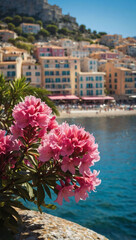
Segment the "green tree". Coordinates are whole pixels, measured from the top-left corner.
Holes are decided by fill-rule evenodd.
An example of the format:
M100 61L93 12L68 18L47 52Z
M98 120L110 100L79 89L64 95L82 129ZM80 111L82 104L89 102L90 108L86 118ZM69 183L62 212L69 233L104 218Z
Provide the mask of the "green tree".
M38 36L40 35L46 38L47 37L50 35L49 31L47 31L47 30L43 28L39 31Z
M8 29L12 31L16 30L15 29L15 25L12 23L8 23Z
M80 24L79 30L81 33L85 33L86 31L86 26L82 24L81 26Z
M12 23L13 22L13 18L9 16L8 16L4 18L4 22L8 23Z
M65 36L69 35L69 30L66 28L61 28L63 29L59 29L58 32L60 34L67 35Z
M33 43L35 41L35 37L33 35L29 35L27 39L29 41L27 42Z
M23 22L28 23L35 23L35 19L32 17L25 17L24 15L23 20Z
M43 22L41 20L37 20L36 23L40 25L42 28L43 26Z
M22 17L18 15L15 15L13 19L13 24L14 22L15 26L18 26L22 21Z
M58 27L55 25L53 25L49 24L49 26L48 24L46 28L48 32L50 32L51 35L56 35L56 34L58 31Z
M19 35L22 35L22 28L18 26L19 27L16 27L14 31Z

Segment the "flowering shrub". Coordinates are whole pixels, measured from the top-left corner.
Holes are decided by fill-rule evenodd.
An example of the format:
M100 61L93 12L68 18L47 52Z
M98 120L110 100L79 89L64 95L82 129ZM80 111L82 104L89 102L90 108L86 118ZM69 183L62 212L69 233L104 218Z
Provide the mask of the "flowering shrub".
M20 218L14 207L19 207L25 209L24 205L19 200L20 197L26 200L34 202L38 207L41 212L41 206L43 206L54 209L54 205L45 203L46 197L45 199L46 193L51 199L51 189L57 196L55 202L62 205L64 199L69 202L69 197L74 196L77 203L80 199L84 200L88 197L88 193L95 190L100 183L100 181L97 177L99 173L96 171L91 172L90 167L94 165L94 163L100 159L99 157L98 146L95 142L95 138L89 133L82 128L72 125L70 126L66 123L59 125L53 116L51 116L51 109L39 99L38 99L33 96L27 96L24 101L15 106L13 110L13 116L14 120L13 124L10 128L10 134L6 134L5 130L0 130L0 212L0 223L15 232L17 229Z

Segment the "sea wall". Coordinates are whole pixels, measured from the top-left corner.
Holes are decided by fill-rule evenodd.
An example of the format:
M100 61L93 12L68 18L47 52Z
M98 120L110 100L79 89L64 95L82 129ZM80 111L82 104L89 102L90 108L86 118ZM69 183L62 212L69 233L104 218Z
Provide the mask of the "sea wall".
M40 213L35 211L19 210L19 214L20 214L22 218L23 224L20 230L20 233L15 236L15 240L39 240L37 239L44 240L108 240L107 238L89 229L83 227L75 223L44 213L40 214Z

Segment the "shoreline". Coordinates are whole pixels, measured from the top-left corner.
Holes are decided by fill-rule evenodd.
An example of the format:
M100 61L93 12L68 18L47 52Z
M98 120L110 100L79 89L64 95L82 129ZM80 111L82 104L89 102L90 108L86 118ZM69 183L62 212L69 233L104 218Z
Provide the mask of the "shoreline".
M60 116L57 116L57 119L62 118L79 118L86 117L90 118L95 117L109 117L126 116L131 116L136 115L136 110L120 110L116 109L118 110L112 110L106 111L102 110L101 112L98 110L71 110L70 113L68 113L65 111L59 112L60 114Z

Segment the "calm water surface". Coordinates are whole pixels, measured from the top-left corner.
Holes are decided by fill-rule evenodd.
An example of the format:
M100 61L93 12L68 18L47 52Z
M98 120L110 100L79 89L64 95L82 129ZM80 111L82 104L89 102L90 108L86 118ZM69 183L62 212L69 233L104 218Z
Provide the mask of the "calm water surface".
M136 240L136 116L124 116L126 117L104 118L76 118L59 120L59 123L66 121L70 124L77 124L85 127L86 130L94 134L96 141L99 145L101 160L95 164L94 168L101 171L99 176L102 181L101 185L97 188L97 192L90 194L89 198L85 201L80 201L77 205L73 199L71 199L70 203L64 202L62 207L58 206L57 210L53 211L49 210L45 212L73 221L93 230L108 237L111 240Z

